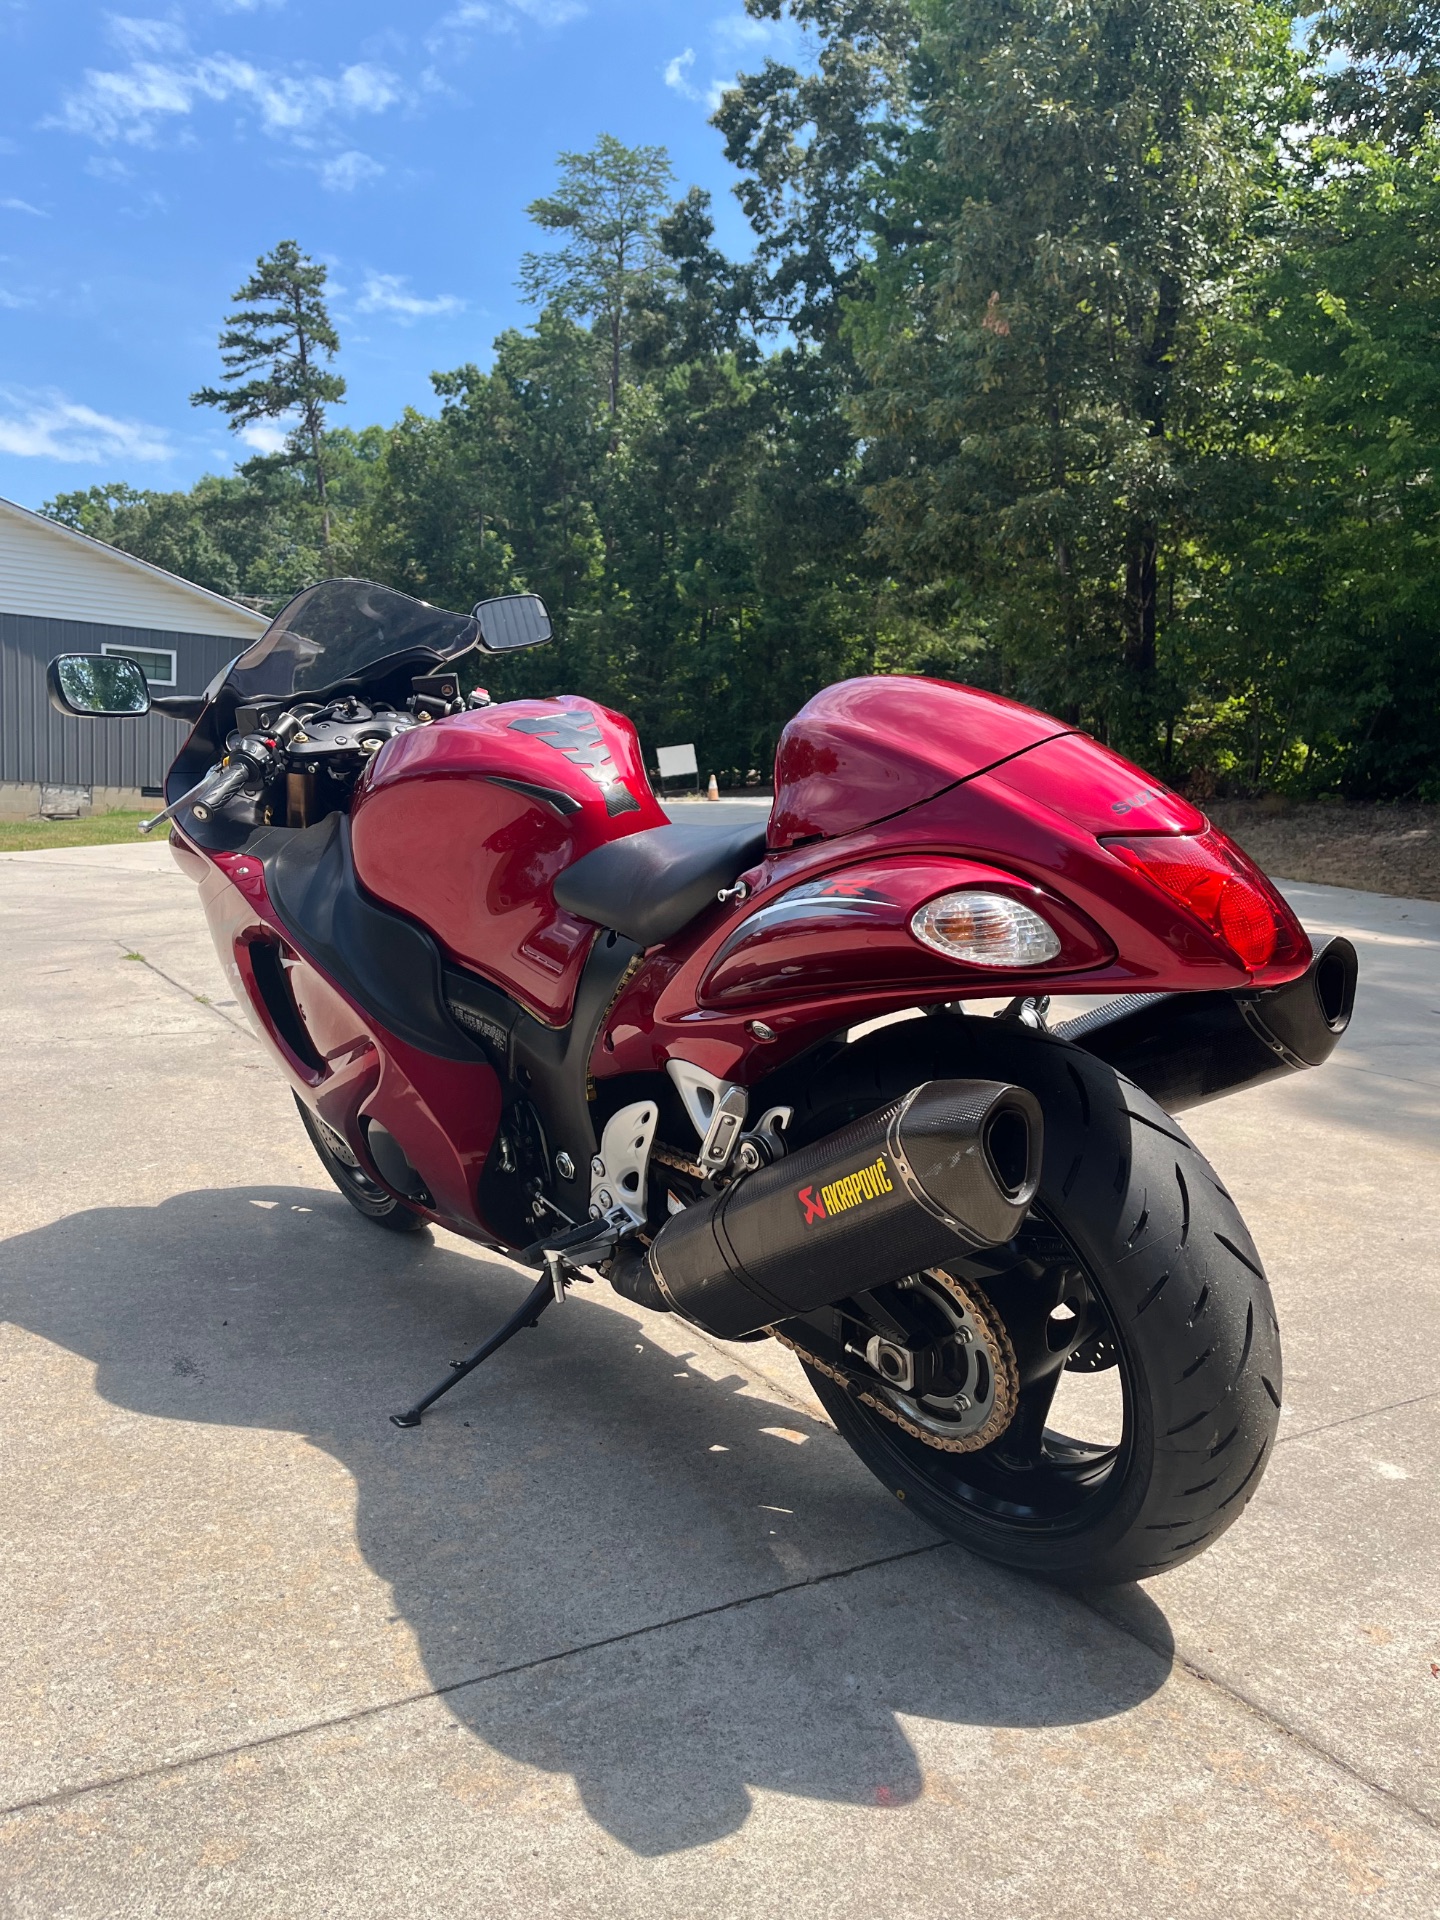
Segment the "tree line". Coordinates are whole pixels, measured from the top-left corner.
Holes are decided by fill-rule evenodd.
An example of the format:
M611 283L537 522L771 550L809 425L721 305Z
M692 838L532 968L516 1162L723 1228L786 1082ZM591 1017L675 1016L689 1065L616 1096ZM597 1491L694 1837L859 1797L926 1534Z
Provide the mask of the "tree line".
M48 503L55 516L212 588L270 608L325 573L363 573L451 607L519 588L543 593L556 617L558 648L487 668L498 693L574 690L629 711L648 745L694 738L704 764L739 775L767 767L782 723L817 687L850 673L918 671L994 688L1078 723L1192 794L1265 791L1440 800L1440 15L1432 0L1333 0L1319 9L1252 0L746 0L752 16L794 21L806 56L741 77L715 112L756 243L743 262L718 251L707 196L677 192L665 150L613 140L560 157L556 190L529 208L541 241L519 266L534 322L497 338L490 363L433 374L436 409L358 430L336 424L339 342L325 303L325 271L288 240L258 264L222 334L222 382L193 396L240 426L279 421L287 442L181 494L98 487Z

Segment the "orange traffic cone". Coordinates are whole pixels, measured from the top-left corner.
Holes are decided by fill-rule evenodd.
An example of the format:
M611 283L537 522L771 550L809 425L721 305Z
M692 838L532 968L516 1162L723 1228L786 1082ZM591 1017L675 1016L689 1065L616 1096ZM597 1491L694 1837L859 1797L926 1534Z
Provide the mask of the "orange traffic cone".
M716 775L712 772L709 781L706 797L707 801L718 801L720 797Z

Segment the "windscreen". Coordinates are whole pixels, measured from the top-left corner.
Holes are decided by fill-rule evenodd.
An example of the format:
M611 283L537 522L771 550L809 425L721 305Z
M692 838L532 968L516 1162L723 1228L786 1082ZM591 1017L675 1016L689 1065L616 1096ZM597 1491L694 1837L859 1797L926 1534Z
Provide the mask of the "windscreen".
M304 591L289 602L262 637L238 659L226 678L241 697L273 697L329 687L340 681L361 676L381 662L414 650L425 650L443 661L467 652L480 637L475 618L446 611L370 581L335 578Z

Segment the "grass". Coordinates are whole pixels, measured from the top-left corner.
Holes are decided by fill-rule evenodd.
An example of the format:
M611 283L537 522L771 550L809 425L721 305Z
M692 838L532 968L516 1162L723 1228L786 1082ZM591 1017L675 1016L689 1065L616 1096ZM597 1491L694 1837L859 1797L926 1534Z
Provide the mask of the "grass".
M139 843L142 838L138 831L139 822L150 816L144 812L115 810L70 820L0 820L0 852L36 850L121 843ZM151 837L161 839L168 837L168 823Z

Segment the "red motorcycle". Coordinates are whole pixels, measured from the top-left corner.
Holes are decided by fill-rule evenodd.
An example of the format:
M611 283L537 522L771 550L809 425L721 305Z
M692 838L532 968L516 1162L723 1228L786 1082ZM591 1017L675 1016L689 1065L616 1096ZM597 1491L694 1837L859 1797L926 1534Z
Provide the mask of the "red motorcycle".
M1260 1258L1230 1197L1172 1116L1186 1107L1325 1060L1351 1016L1357 961L1343 938L1318 951L1261 871L1187 803L1070 726L989 693L905 675L851 680L821 691L783 731L768 825L671 824L651 790L632 725L591 700L466 697L458 662L544 641L551 624L536 596L509 596L454 615L367 582L340 580L302 592L202 696L150 697L140 667L122 658L63 655L50 666L51 699L68 714L167 712L194 724L166 785L173 855L198 886L225 971L294 1095L320 1162L357 1212L394 1232L436 1222L532 1266L539 1278L510 1321L402 1416L403 1427L578 1280L601 1274L630 1302L678 1314L725 1341L776 1338L795 1351L838 1430L885 1484L946 1535L1004 1564L1071 1581L1122 1581L1171 1567L1215 1540L1254 1494L1275 1435L1282 1388L1277 1325ZM1052 995L1106 996L1099 1010L1050 1026Z

